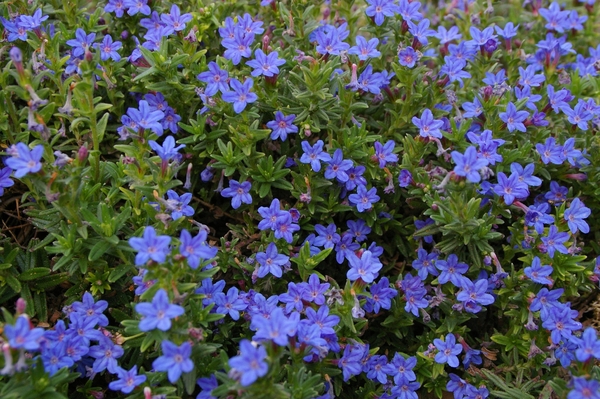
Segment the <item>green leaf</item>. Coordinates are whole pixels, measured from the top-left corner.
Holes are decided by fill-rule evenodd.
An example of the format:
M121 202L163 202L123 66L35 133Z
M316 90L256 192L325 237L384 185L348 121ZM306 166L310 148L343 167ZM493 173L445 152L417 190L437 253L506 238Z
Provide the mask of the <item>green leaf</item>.
M68 280L69 274L66 272L45 276L31 282L30 285L33 289L41 291L47 289L52 288Z
M144 71L136 76L133 80L133 82L136 82L142 79L147 76L151 75L157 72L157 70L154 66L149 68L148 68Z
M135 269L132 265L127 263L123 263L112 270L108 278L108 281L112 283L115 282L124 275L130 270L134 270Z
M97 127L96 127L99 140L102 140L104 136L106 129L109 117L109 113L105 113L97 123ZM108 106L111 107L113 106L109 104L103 104ZM96 110L98 107L97 105ZM98 112L97 109L96 112Z
M98 259L103 255L113 246L111 243L104 240L99 240L92 248L88 256L88 260L90 261L94 261Z
M21 284L17 278L12 275L6 275L5 278L6 283L10 286L13 291L19 293L21 290Z
M40 268L36 268L30 269L24 272L19 275L18 279L22 281L29 281L34 280L47 275L51 273L51 271L49 268L45 268L39 267Z

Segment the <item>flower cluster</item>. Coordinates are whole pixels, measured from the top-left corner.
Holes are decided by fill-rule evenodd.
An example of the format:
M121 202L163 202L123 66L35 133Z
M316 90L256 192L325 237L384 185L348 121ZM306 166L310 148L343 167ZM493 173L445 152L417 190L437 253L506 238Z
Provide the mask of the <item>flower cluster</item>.
M572 399L600 397L600 345L591 294L600 280L596 219L600 157L596 135L600 130L598 8L596 0L561 3L553 1L383 0L316 2L261 0L260 5L216 2L203 6L134 0L105 0L88 9L57 11L51 3L0 6L7 56L2 59L0 134L2 138L0 284L4 320L0 326L0 387L8 396L104 396L94 385L138 397L191 396L203 399L236 396L326 398L350 396L411 399L432 393L463 398L554 396Z

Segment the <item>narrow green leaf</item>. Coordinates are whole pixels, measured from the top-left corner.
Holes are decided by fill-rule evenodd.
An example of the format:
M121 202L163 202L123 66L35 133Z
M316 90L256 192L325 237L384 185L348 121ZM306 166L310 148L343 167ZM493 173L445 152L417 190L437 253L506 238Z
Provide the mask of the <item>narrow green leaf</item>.
M29 281L34 280L47 275L51 273L51 270L48 268L44 268L38 267L40 268L33 268L26 271L20 274L18 278L21 281Z
M111 243L104 240L99 240L92 248L88 256L88 260L90 261L94 261L98 259L106 253L113 246Z

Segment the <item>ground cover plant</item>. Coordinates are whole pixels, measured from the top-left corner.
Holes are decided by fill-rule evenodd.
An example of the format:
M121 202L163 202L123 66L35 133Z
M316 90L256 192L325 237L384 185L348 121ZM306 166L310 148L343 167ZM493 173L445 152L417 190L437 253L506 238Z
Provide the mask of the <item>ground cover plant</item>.
M597 298L600 275L600 140L600 13L596 1L417 1L399 0L279 1L17 0L0 3L2 31L0 54L0 206L2 229L0 236L0 397L5 398L440 398L600 398L600 305Z

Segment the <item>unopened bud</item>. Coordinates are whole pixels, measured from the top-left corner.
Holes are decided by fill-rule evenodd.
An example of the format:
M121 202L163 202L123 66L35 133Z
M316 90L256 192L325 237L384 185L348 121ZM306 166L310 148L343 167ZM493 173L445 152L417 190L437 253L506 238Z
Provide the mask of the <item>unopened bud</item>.
M262 38L262 42L263 52L267 53L268 46L270 42L270 38L268 35L264 35Z
M185 184L184 184L183 188L188 190L192 187L191 178L192 167L193 167L192 163L189 163L187 168Z
M93 61L93 54L88 50L90 49L86 49L84 56L85 61L89 62Z
M16 302L16 311L17 315L21 315L21 314L25 313L26 307L26 302L21 296Z
M87 159L89 153L87 147L84 145L80 147L77 154L77 159L80 164L83 164L86 159Z
M12 47L9 53L11 60L15 65L20 64L22 65L23 57L22 59L22 54L21 50L17 47Z

